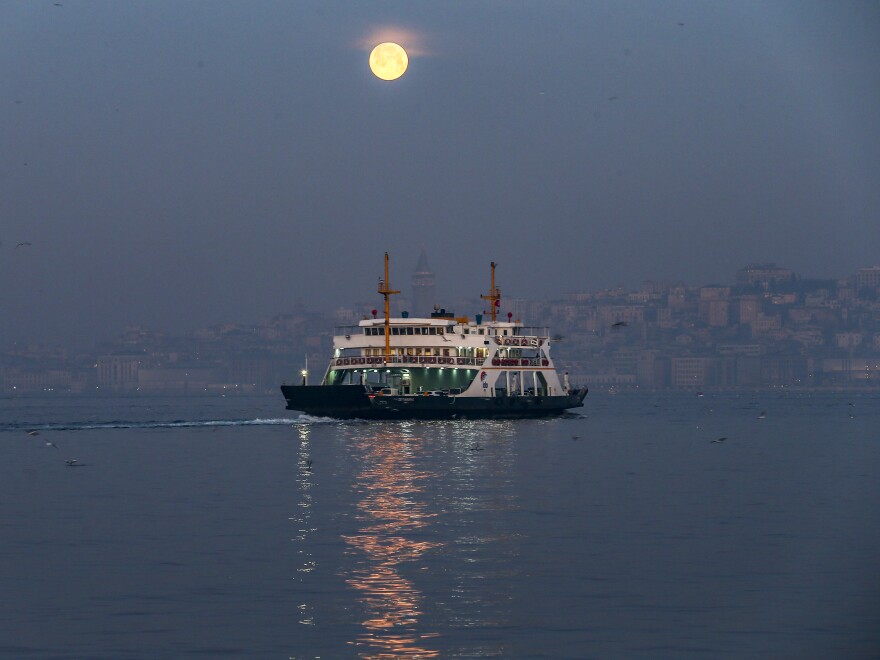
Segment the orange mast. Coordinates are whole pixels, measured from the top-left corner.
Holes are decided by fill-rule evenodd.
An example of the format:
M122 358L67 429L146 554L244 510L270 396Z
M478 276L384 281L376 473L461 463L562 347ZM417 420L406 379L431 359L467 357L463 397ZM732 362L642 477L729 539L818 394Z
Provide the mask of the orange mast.
M385 362L386 366L390 360L390 304L389 295L400 294L400 291L390 289L389 274L389 257L387 252L385 252L384 259L384 279L380 279L378 287L378 292L384 296L385 328L384 332L385 336Z
M500 305L501 294L500 289L495 286L495 269L497 265L495 262L491 262L491 289L489 295L481 295L481 299L489 300L491 304L491 318L492 322L496 322L496 317L497 309Z

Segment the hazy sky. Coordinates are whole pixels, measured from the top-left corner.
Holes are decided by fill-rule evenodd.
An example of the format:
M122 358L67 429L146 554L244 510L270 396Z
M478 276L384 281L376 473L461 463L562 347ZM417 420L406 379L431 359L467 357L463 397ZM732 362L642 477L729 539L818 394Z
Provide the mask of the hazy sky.
M392 283L405 290L423 244L442 290L457 297L485 292L488 261L499 261L499 281L508 296L552 298L573 291L666 278L696 284L732 281L735 269L753 261L774 261L808 276L840 276L880 262L880 2L573 2L358 2L2 0L0 15L0 346L15 340L56 340L67 335L84 346L131 323L176 332L227 320L254 321L293 308L298 300L320 310L374 298L384 250L392 255ZM367 67L369 49L391 35L411 53L408 72L394 83L378 80Z

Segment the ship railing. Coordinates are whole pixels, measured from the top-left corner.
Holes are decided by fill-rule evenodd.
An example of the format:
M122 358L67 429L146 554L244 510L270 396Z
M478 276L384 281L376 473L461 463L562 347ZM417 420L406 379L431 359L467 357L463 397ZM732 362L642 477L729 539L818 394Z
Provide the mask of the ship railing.
M494 357L491 361L491 366L514 367L546 367L550 364L548 359L544 358L521 358L499 357Z
M354 367L377 368L388 365L415 366L442 367L483 366L485 358L446 356L392 356L386 360L385 356L358 356L356 357L340 357L331 359L331 367Z
M541 338L549 337L549 328L546 326L522 326L515 331L515 336L535 336Z
M446 356L391 356L388 360L383 356L367 356L365 357L346 357L334 358L331 362L331 367L377 368L389 365L394 365L418 367L455 367L482 366L485 362L485 358ZM491 360L491 366L520 367L549 367L549 360L545 358L510 358L496 357Z

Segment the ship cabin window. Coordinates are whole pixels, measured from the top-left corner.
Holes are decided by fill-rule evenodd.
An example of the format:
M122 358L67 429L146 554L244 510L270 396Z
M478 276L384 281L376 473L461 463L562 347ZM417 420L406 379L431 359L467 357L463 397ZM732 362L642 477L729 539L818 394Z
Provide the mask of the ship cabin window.
M478 334L481 335L485 334L484 333L484 331L482 328L478 330Z
M414 330L412 327L408 327L407 329L406 327L406 334L408 335L412 335L414 334Z

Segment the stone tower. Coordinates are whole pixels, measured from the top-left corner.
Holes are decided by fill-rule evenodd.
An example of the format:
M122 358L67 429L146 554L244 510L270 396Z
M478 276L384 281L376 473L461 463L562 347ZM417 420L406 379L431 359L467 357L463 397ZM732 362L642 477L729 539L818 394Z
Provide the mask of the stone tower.
M429 317L436 303L435 294L435 275L430 269L424 247L421 254L411 280L412 290L412 308L409 313L414 317Z

